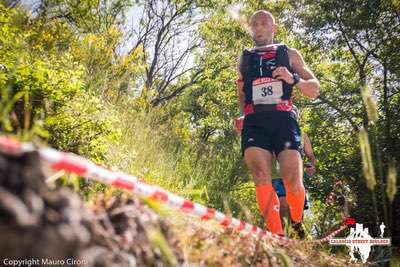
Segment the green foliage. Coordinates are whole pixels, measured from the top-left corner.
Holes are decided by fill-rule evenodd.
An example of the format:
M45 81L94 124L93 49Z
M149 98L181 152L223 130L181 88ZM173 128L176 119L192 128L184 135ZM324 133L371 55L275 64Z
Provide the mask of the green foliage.
M109 106L93 95L80 93L67 103L60 109L56 113L52 114L45 119L45 125L48 127L51 137L49 141L51 145L57 147L62 150L70 151L78 154L87 156L99 163L104 162L104 154L108 147L109 142L119 137L120 133L119 129L115 127L117 119L115 112Z
M139 68L138 54L135 50L131 55L115 57L113 51L120 42L121 35L118 29L110 27L105 34L89 34L82 35L76 32L63 20L47 20L42 17L33 19L21 9L7 9L2 6L2 22L1 35L2 45L8 49L1 50L0 58L4 65L0 78L2 96L2 125L5 130L17 132L21 130L26 131L33 127L36 120L42 121L41 126L49 132L50 136L49 142L55 147L88 156L98 161L102 161L107 147L107 142L118 137L119 132L118 127L114 128L115 113L97 93L107 91L106 99L111 95L115 101L117 95L122 96L125 92L121 88L129 83L130 76ZM10 120L15 124L12 130Z
M203 145L196 140L193 129L188 128L190 121L187 113L174 113L175 109L168 107L154 109L151 113L143 112L120 110L120 116L130 119L118 122L122 129L122 139L116 141L107 154L107 160L108 164L126 172L135 174L147 182L156 184L168 190L172 191L201 203L210 202L206 205L222 207L222 200L233 185L232 181L238 178L237 168L241 168L243 173L240 156L236 153L221 154L214 148ZM240 165L235 165L235 161Z
M276 40L298 49L321 83L321 96L313 102L296 93L295 101L302 111L301 128L310 136L318 162L317 172L310 182L314 216L313 221L320 234L324 234L340 222L344 214L340 198L345 197L353 209L350 214L364 223L375 223L379 218L390 222L390 217L400 213L396 191L400 144L400 128L399 59L398 6L395 1L347 1L338 6L337 1L241 1L238 13L233 12L233 1L171 1L189 8L186 14L199 14L205 18L195 27L201 42L200 47L189 51L196 67L172 82L158 93L148 88L143 80L149 70L149 58L155 57L141 44L127 54L121 53L124 48L124 31L122 27L132 1L75 1L43 0L35 17L19 8L7 8L0 4L0 132L15 133L25 140L45 140L56 148L77 153L131 174L193 200L221 210L225 208L234 215L257 224L259 220L253 185L240 152L239 138L232 130L233 119L238 115L236 80L236 60L244 48L252 46L252 41L246 29L247 17L257 9L265 8L275 15L279 24ZM369 153L369 169L376 171L376 191L367 191L362 173L358 134L361 125L368 130ZM88 198L106 188L80 180L78 184ZM166 81L160 68L154 75L154 87ZM386 190L393 204L392 214L386 203ZM332 204L326 199L330 193L334 196ZM195 23L191 18L178 23ZM168 63L164 53L160 62ZM363 87L371 90L361 95ZM385 179L389 176L389 188Z
M0 83L2 95L4 96L3 101L12 100L7 105L15 104L15 108L12 112L6 106L3 110L3 114L13 118L14 130L17 131L21 129L28 130L34 118L40 118L43 112L48 112L51 110L56 110L72 98L74 94L80 90L82 86L80 79L82 71L78 64L70 61L70 56L66 53L59 53L54 47L58 41L52 37L59 28L50 26L45 28L41 21L33 22L28 19L27 15L21 10L17 9L13 9L8 12L4 9L3 25L1 33L1 39L6 49L2 49L0 53L0 59L4 66L0 78ZM11 131L10 124L4 123L5 130Z
M339 165L333 166L329 164L329 172L320 171L324 178L329 177L332 172L343 175L342 177L351 187L357 208L351 211L352 215L375 231L380 222L384 221L392 235L398 236L399 231L397 219L400 211L396 208L399 198L394 198L393 207L388 202L388 197L394 197L386 194L388 166L394 161L398 162L398 120L392 115L397 114L398 106L397 94L399 90L399 53L393 49L393 44L400 45L398 6L392 1L346 1L339 5L334 1L291 1L297 8L297 14L305 31L305 37L310 44L326 55L330 66L337 64L340 68L330 77L325 75L321 68L323 94L321 98L322 106L327 106L333 111L322 119L324 124L328 121L332 122L332 126L336 127L346 121L353 129L347 132L347 137L337 133L337 128L326 128L325 132L332 132L332 143L337 144L337 138L349 141L344 142L347 153L341 154L324 148L324 153L338 160ZM353 146L349 144L357 144L357 138L360 126L368 131L368 136L361 130L361 149L365 179L361 176L360 150L358 145ZM321 118L316 116L310 120L315 121L315 125L321 125ZM376 182L375 191L367 190L366 183L371 190ZM317 134L317 142L324 138ZM320 109L314 107L313 112ZM395 168L399 169L398 163Z
M128 0L115 0L111 1L101 0L88 0L84 1L74 0L42 0L38 11L41 16L46 17L53 17L62 18L68 22L73 27L85 33L102 33L115 26L120 26L125 22L127 10L132 6L132 1Z
M140 46L127 55L123 54L119 54L115 51L121 46L123 39L123 35L120 29L116 27L111 27L101 34L91 33L83 34L71 44L71 52L74 61L80 62L83 66L85 71L83 79L85 86L85 91L96 93L104 99L110 102L116 103L120 101L122 97L130 94L129 89L136 86L139 73L143 70L143 60Z

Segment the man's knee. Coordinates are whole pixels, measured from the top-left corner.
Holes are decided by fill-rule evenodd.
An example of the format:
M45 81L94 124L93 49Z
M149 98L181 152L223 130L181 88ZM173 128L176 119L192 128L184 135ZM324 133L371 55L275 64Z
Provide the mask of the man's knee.
M245 150L245 158L246 164L250 170L254 181L256 185L263 184L271 183L271 155L269 152L257 147L251 147Z
M279 157L281 169L281 173L283 177L284 184L287 191L295 193L302 190L303 185L302 180L302 168L301 170L302 163L301 159L299 155L297 155L297 151L285 151L280 154Z
M271 181L271 175L264 166L256 165L254 166L253 166L251 171L254 181L256 185L261 184L265 184Z
M288 185L286 189L287 193L292 194L296 194L300 193L304 191L304 186L302 184L298 183L294 184L292 184Z
M304 188L301 177L297 174L292 174L294 175L290 175L285 179L284 177L284 182L286 191L290 193L294 193L295 194L304 190Z

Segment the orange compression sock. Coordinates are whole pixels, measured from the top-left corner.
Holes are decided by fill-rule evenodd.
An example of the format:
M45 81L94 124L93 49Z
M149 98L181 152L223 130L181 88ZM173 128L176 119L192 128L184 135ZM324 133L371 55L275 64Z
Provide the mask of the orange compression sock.
M286 199L288 203L290 211L291 219L296 223L300 222L302 220L303 214L304 205L305 197L305 191L304 186L301 186L299 190L298 191L294 191L289 189L290 187L285 182L286 195Z
M269 230L271 232L275 234L283 234L280 216L279 213L279 200L276 193L273 188L271 183L268 184L256 185L256 196L260 211Z

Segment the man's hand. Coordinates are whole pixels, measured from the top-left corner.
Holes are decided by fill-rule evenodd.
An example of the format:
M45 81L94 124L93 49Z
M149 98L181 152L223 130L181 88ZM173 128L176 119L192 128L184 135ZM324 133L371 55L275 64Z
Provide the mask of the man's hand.
M236 118L234 121L234 131L239 135L240 135L243 128L244 116L243 116Z
M310 164L306 166L305 171L307 175L312 176L315 174L316 170L316 169L315 165L311 164Z
M294 83L294 79L292 73L290 73L288 69L285 67L277 67L272 73L273 78L278 79L284 81L288 84L290 84L290 85Z

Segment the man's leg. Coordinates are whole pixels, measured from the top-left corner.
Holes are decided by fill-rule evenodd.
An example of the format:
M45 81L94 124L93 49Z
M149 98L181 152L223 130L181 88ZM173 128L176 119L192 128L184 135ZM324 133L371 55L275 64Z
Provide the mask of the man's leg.
M271 167L272 155L269 151L256 147L250 147L245 150L244 155L245 160L254 180L256 188L256 196L260 211L264 218L264 220L271 232L277 234L283 234L279 213L279 201L277 195L272 186L271 179Z
M286 199L286 196L282 197L279 197L280 207L280 215L282 222L286 217L288 220L289 216L289 206Z
M285 187L283 183L283 179L281 178L275 178L277 179L272 179L272 184L274 189L278 196L280 205L280 214L282 225L283 227L284 223L284 218L289 219L289 207L286 198L286 192Z
M304 204L305 195L305 191L302 179L303 175L302 171L302 160L300 154L297 150L287 149L279 153L278 158L280 165L280 171L282 176L286 191L286 198L289 205L290 213L292 221L298 223L302 220Z

